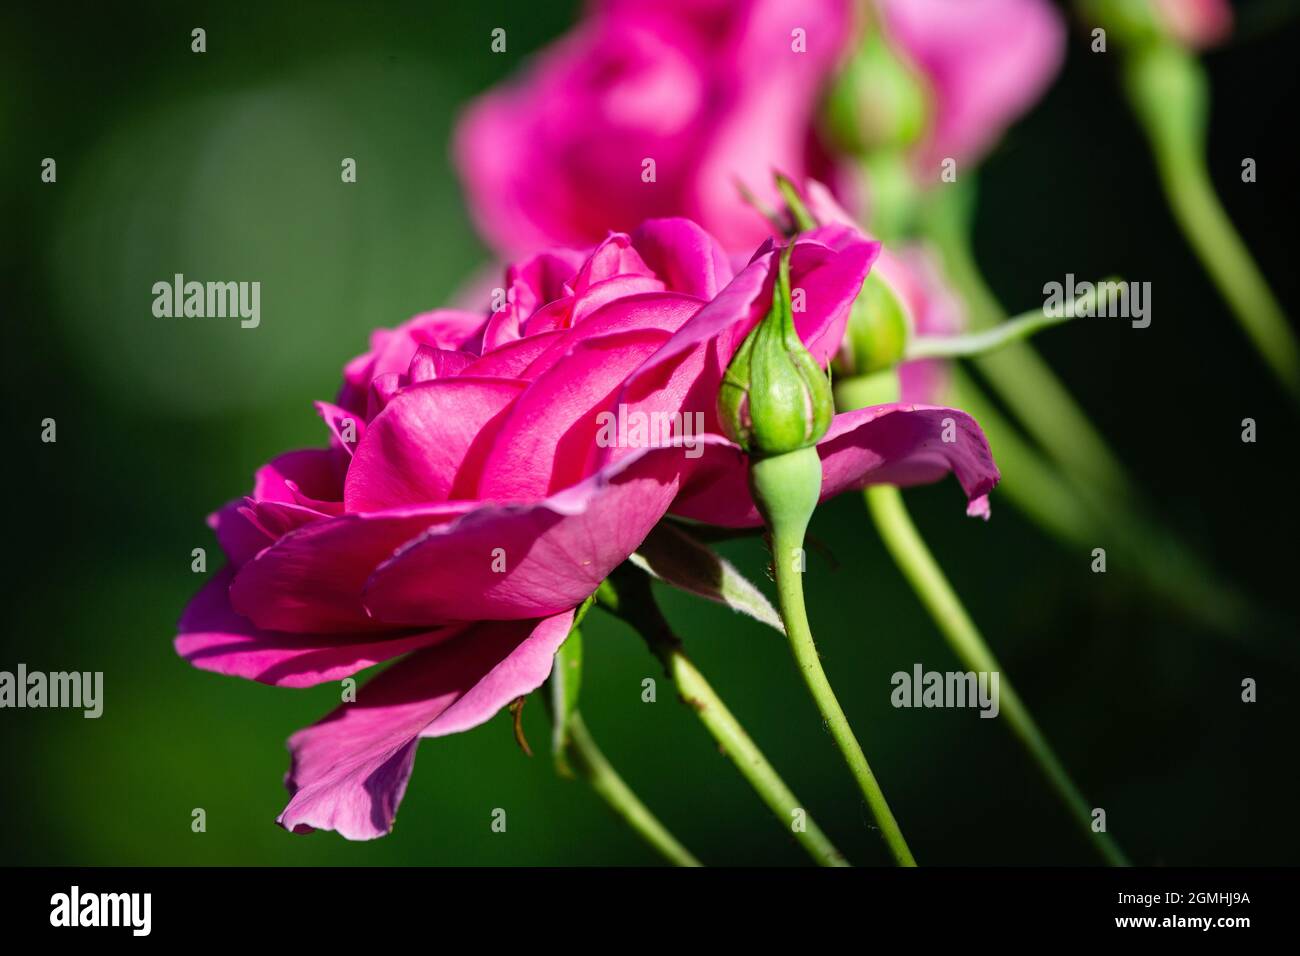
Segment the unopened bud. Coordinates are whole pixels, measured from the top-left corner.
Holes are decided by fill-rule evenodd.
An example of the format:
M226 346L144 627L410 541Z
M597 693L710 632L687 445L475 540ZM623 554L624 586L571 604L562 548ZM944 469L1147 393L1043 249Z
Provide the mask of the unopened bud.
M895 367L902 361L912 330L912 323L902 299L878 267L869 274L851 309L843 345L836 363L836 372L848 376L863 376Z
M794 325L790 286L790 262L794 241L781 250L771 308L740 346L725 373L718 397L719 418L729 437L755 458L778 455L815 445L829 427L834 411L832 392L828 377L801 341Z
M872 27L836 80L827 101L826 116L828 131L835 145L842 151L859 155L883 149L897 150L909 147L920 139L929 121L928 94L923 80L890 46L880 28Z

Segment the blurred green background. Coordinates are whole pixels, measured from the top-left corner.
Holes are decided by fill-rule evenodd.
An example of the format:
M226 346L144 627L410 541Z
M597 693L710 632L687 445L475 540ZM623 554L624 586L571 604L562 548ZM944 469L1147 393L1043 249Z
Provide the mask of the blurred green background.
M0 14L0 136L6 462L3 668L105 671L105 715L92 721L73 711L1 711L0 864L649 864L658 861L582 784L556 778L547 759L544 708L534 699L523 722L539 756L521 755L504 714L471 733L423 743L394 834L367 844L279 830L286 738L337 703L337 686L291 691L195 671L171 652L174 621L201 580L190 569L192 547L216 548L203 516L247 487L254 468L281 450L324 442L310 400L334 396L342 363L363 348L370 329L446 302L489 258L470 228L447 153L458 109L572 22L574 4L186 4L10 5ZM1013 311L1035 306L1048 280L1115 273L1154 284L1154 324L1136 335L1124 322L1084 322L1043 336L1039 343L1177 529L1223 576L1296 628L1295 410L1270 386L1172 224L1106 58L1091 56L1076 33L1061 81L986 164L976 245L994 288ZM1049 736L1128 853L1143 864L1294 863L1295 668L1260 659L1147 597L1123 565L1094 576L1088 553L1065 553L995 495L992 522L966 520L953 481L906 494L920 526ZM888 676L917 662L942 671L957 665L875 538L859 499L850 495L818 511L807 583L812 620L829 674L922 864L1093 863L1093 856L1002 724L966 711L893 710ZM589 618L583 712L598 742L644 799L706 864L803 864L807 858L730 768L632 633L595 613ZM664 595L688 650L822 825L855 862L885 863L885 852L777 634L711 605ZM1294 254L1298 201L1290 144L1298 31L1295 21L1209 55L1215 95L1210 162L1224 201L1291 314L1300 303ZM262 326L153 318L151 285L174 275L262 281ZM754 539L723 548L751 578L762 581L766 554ZM1258 158L1259 183L1239 183L1241 157ZM658 703L641 703L641 679L661 678ZM508 53L489 53L489 31L507 28ZM1240 703L1240 680L1258 679L1259 703ZM340 184L341 158L357 159L358 183ZM1241 418L1258 420L1258 444L1240 442ZM208 53L190 53L190 29L206 28ZM58 184L40 183L40 161L57 159ZM490 832L492 808L508 810L508 833ZM58 443L40 443L44 417L57 419ZM207 810L207 832L190 831L194 807Z

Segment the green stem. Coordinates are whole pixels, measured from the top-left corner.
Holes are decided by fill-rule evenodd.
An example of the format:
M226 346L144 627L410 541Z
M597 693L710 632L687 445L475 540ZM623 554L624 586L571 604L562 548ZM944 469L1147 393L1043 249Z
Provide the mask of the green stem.
M1094 832L1092 826L1092 809L1047 741L968 614L910 518L899 490L895 486L881 485L865 489L867 506L886 546L960 661L971 671L1000 674L1000 711L1078 824L1109 865L1126 866L1129 862L1110 834Z
M1093 485L1109 498L1120 499L1132 498L1132 483L1121 463L1063 384L1029 343L1017 342L973 360L1034 439L1079 483ZM954 184L936 191L926 211L925 232L941 253L946 276L966 306L971 326L977 330L991 328L1004 321L1007 314L984 282L970 246L969 231L973 194Z
M579 713L575 711L569 716L565 752L570 769L588 783L626 823L667 860L676 866L697 867L702 865L663 825L641 801L615 770L596 745Z
M1205 135L1209 105L1208 77L1195 56L1175 44L1156 42L1133 51L1125 61L1124 84L1133 109L1150 142L1161 183L1172 210L1185 236L1261 358L1293 399L1300 399L1300 347L1282 309L1216 195L1205 161Z
M1201 157L1185 152L1158 157L1157 165L1167 198L1184 234L1259 355L1293 399L1300 400L1300 347L1283 311L1220 202Z
M742 775L783 825L791 828L795 838L819 865L837 867L848 866L846 859L823 832L683 650L681 644L655 602L648 577L634 567L624 566L613 573L598 593L599 603L631 626L640 634L672 680L682 701L688 705Z
M1102 299L1103 291L1108 295L1121 282L1116 277L1108 277L1095 285L1092 290L1079 296L1063 308L1060 315L1050 315L1044 307L1027 312L977 332L947 336L914 336L906 347L903 361L931 358L974 357L990 353L1013 342L1025 339L1045 329L1068 322L1081 315L1090 315L1109 305L1109 299Z
M807 617L802 588L803 546L807 524L816 505L821 485L821 464L814 446L790 453L751 461L751 488L770 531L779 607L798 667L826 725L860 787L894 861L903 866L916 866L916 861L823 670Z

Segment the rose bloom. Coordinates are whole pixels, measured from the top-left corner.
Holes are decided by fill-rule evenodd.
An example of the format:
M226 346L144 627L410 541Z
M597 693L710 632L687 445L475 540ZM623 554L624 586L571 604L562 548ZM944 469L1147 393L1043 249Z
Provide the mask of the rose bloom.
M478 230L498 251L510 255L552 244L587 245L602 240L610 228L628 230L653 216L688 216L703 225L730 251L749 253L768 235L761 220L739 199L738 182L773 206L777 201L770 171L778 167L798 179L808 175L835 180L813 128L820 95L854 33L850 0L668 0L654 3L608 0L591 4L578 27L538 55L516 79L485 94L472 104L456 132L454 154ZM645 160L654 162L654 182L644 181Z
M948 156L962 163L977 162L1000 138L1005 128L1037 102L1063 63L1066 36L1063 20L1049 0L877 0L890 42L921 75L929 93L931 114L928 132L917 150L917 161L929 174Z
M1185 45L1195 48L1207 48L1223 42L1231 33L1233 22L1232 8L1228 0L1151 0L1153 11L1167 34Z
M409 779L418 740L471 729L544 682L579 606L667 514L735 528L761 524L748 490L746 457L721 434L715 408L721 377L739 344L771 305L778 241L767 240L735 275L718 241L688 220L648 220L630 235L612 233L592 250L543 252L508 268L498 311L487 315L441 309L372 335L369 351L347 364L337 403L317 403L331 438L328 447L288 452L257 471L250 495L227 505L209 519L229 562L193 599L180 622L177 651L198 668L291 688L336 681L391 658L397 661L359 689L358 698L290 738L289 802L278 821L291 830L332 829L353 840L387 833ZM818 447L824 470L823 497L878 481L907 485L956 474L973 513L982 514L997 475L983 434L963 411L894 404L838 415ZM792 259L792 285L804 296L797 331L823 367L842 339L849 309L880 249L856 231L834 223L798 237ZM658 442L609 441L608 415L634 420L638 412L702 422L704 433L677 431Z

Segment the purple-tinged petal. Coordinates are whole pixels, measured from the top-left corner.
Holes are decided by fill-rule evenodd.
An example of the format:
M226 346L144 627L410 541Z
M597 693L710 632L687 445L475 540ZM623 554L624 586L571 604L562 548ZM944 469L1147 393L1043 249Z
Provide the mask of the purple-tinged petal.
M1000 478L986 440L976 421L964 412L949 408L912 405L881 405L839 414L817 448L823 467L822 501L845 491L875 484L913 485L934 482L952 471L968 498L967 514L988 517L987 496ZM737 446L708 444L699 467L671 508L674 514L723 527L752 527L762 523L748 490L747 459Z
M333 447L341 448L351 457L357 445L364 434L366 421L358 414L328 402L318 401L313 404L330 431Z
M285 453L273 459L256 471L252 496L256 501L266 501L290 503L295 501L295 494L286 482L291 482L307 496L328 502L342 500L343 479L347 468L348 456L339 449L305 449Z
M349 514L312 523L287 533L239 569L229 591L234 610L264 629L300 633L372 633L390 628L370 618L361 602L362 589L374 568L397 552L398 548L433 526L451 520L474 506L467 501L365 514Z
M343 705L319 723L293 734L288 744L293 759L285 781L292 798L276 822L295 833L328 828L351 840L373 839L389 832L408 783L419 738L459 732L486 722L509 702L538 688L550 672L554 655L569 633L574 613L570 610L539 621L478 623L456 639L409 655L360 688L356 702Z
M665 512L694 464L679 447L645 449L573 486L538 502L479 506L461 518L423 534L377 568L366 588L365 604L375 617L392 623L518 619L554 613L575 606L591 594L608 573L631 554Z
M241 498L228 503L207 517L207 523L215 532L219 545L231 564L237 568L273 542L274 538L249 517L246 499Z
M199 669L285 687L306 687L347 677L375 664L448 639L460 632L457 626L385 638L363 639L331 634L298 634L261 630L231 608L228 591L235 571L228 567L209 580L188 605L182 617L174 644L178 654Z

